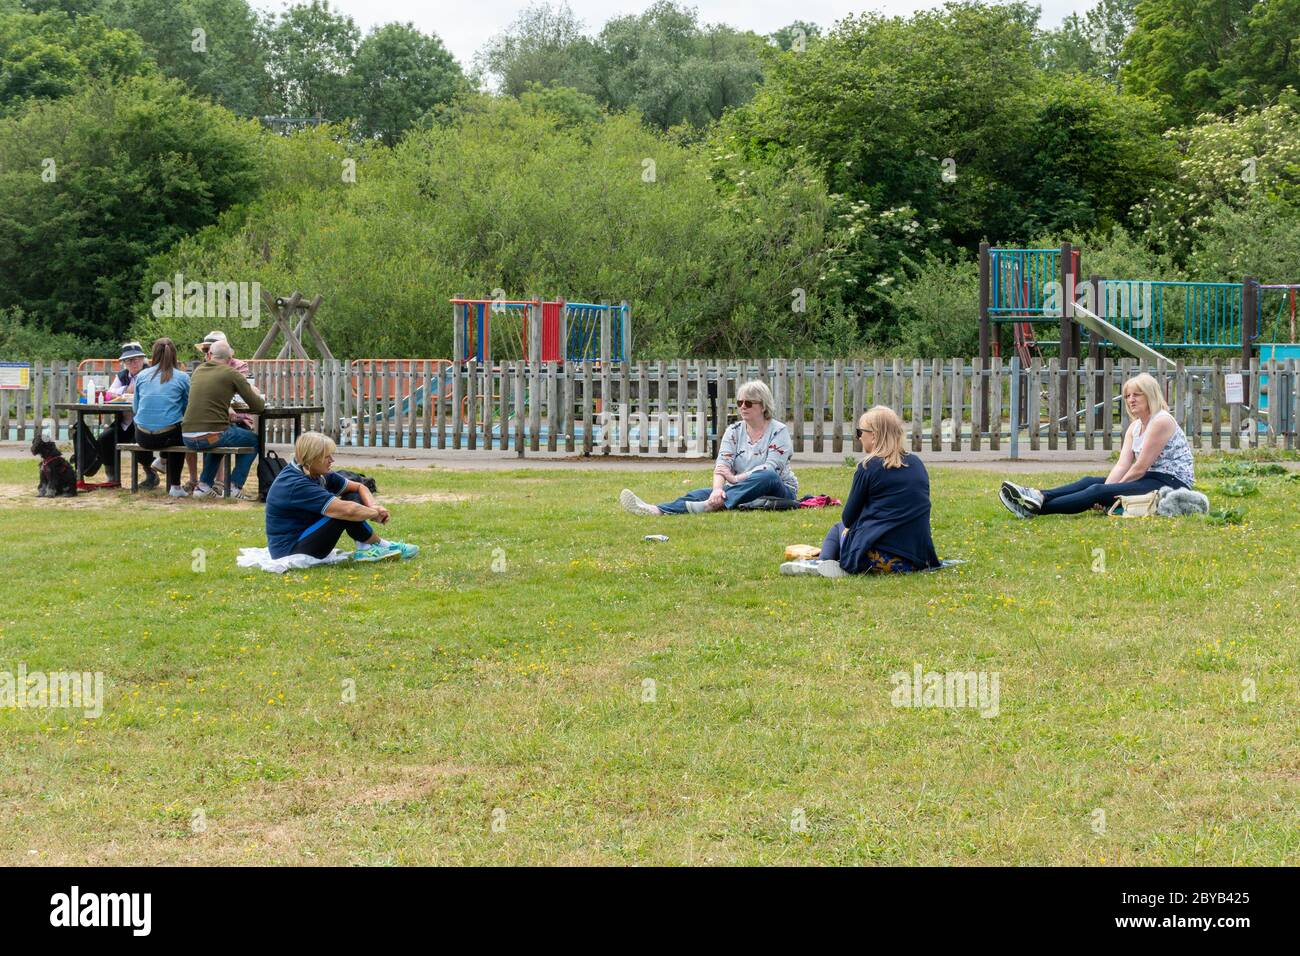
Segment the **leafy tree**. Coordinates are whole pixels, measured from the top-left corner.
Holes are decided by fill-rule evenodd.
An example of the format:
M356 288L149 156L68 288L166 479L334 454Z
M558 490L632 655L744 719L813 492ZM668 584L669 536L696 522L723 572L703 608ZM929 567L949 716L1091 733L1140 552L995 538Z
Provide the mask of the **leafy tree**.
M700 27L696 11L666 0L659 0L640 15L620 17L607 22L599 35L599 85L604 102L613 110L635 109L655 126L665 130L682 123L701 126L721 117L726 110L748 102L763 79L761 51L765 43L754 34L743 33L723 25Z
M1082 17L1073 13L1067 17L1060 28L1045 33L1042 40L1045 67L1056 72L1076 72L1098 76L1118 87L1121 72L1127 61L1124 52L1125 40L1134 27L1136 0L1102 0Z
M506 32L495 38L477 57L478 68L496 81L502 92L516 97L531 87L565 86L593 96L602 105L614 111L634 110L663 131L682 123L703 126L720 117L724 111L747 102L762 79L763 38L722 25L701 26L696 11L666 0L659 0L643 13L608 20L594 41L584 33L584 26L567 6L535 5L525 10Z
M1240 34L1233 44L1223 70L1220 110L1240 105L1257 106L1275 102L1287 87L1300 89L1300 0L1269 0L1255 3L1250 9Z
M990 207L983 218L991 236L1026 237L1038 231L1057 232L1107 230L1130 220L1131 210L1174 173L1175 159L1173 146L1161 136L1162 121L1156 106L1138 97L1118 94L1100 78L1077 76L1042 77L1029 100L1029 122L1008 142L1002 165L1001 183L1016 199L1010 205Z
M1158 102L1172 122L1187 124L1203 112L1225 112L1238 105L1259 106L1272 103L1287 86L1300 87L1300 67L1296 53L1300 38L1300 0L1139 0L1135 10L1136 24L1124 47L1130 61L1121 74L1128 90Z
M463 77L459 66L438 37L421 34L413 25L391 23L372 31L361 43L358 49L353 74L356 85L356 103L363 133L380 136L391 145L421 117L437 104L449 102L463 87Z
M258 19L246 0L100 0L99 13L114 26L131 30L143 39L145 47L165 75L183 80L191 89L242 115L253 115L263 108L268 96L266 52L260 36Z
M327 0L311 0L291 6L276 17L269 17L265 26L271 84L271 108L282 114L300 116L319 116L330 121L339 121L355 115L355 85L352 73L360 40L360 32L351 18L331 11Z
M590 94L598 91L595 63L598 49L585 32L585 27L565 2L553 7L547 3L536 3L524 9L504 32L492 39L476 58L477 69L494 80L501 92L517 97L530 87L567 86Z
M805 52L807 44L816 40L822 33L821 26L808 21L796 20L790 24L768 35L767 40L783 52L789 52L797 46L804 47L794 52Z
M55 98L68 95L93 80L148 74L154 70L138 36L129 32L109 28L96 16L71 16L64 11L51 10L37 14L0 15L0 115L17 110L25 101L35 98Z
M136 76L119 85L97 83L60 100L33 103L22 114L0 121L0 276L0 308L20 306L52 330L104 339L120 337L140 306L139 289L144 261L255 193L259 183L259 131L255 124L237 121L229 112L191 97L179 81Z

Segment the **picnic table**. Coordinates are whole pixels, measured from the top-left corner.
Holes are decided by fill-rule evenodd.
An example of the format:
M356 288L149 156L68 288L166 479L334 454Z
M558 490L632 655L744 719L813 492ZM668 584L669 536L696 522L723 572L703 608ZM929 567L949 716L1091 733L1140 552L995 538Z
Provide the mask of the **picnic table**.
M76 425L73 432L77 482L79 488L84 487L85 465L87 456L82 446L82 435L86 430L81 427L86 415L95 415L101 418L105 415L118 416L125 412L133 412L132 401L86 403L78 402L55 403L56 411L73 411L76 416Z
M74 432L74 442L77 458L77 474L79 486L83 484L85 454L81 447L83 433L88 430L80 427L87 415L103 416L120 414L132 411L132 401L89 403L78 402L56 403L55 408L60 411L69 411L75 414L77 422ZM259 466L266 450L266 421L276 418L293 420L293 441L301 434L301 423L303 415L324 414L324 405L267 405L257 417L258 453ZM240 402L231 405L236 412L251 413L247 406ZM132 460L132 469L134 474L135 464Z

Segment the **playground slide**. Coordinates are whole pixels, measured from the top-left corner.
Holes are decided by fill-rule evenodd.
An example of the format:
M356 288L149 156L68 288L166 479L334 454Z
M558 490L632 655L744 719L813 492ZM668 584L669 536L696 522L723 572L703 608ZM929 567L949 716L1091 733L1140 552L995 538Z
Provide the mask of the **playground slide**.
M1102 336L1133 356L1152 363L1162 370L1175 367L1175 363L1162 354L1133 337L1081 305L1075 303L1073 307L1075 320L1095 334Z

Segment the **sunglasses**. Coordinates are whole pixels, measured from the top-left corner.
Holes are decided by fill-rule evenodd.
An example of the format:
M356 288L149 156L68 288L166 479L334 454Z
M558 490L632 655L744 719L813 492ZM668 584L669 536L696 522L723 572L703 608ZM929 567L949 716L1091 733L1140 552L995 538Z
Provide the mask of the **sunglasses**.
M738 399L736 405L741 408L748 408L752 406L761 406L761 402L756 400Z
M863 428L859 427L855 428L855 432L856 436L860 438L864 433L874 433L874 429L868 428Z

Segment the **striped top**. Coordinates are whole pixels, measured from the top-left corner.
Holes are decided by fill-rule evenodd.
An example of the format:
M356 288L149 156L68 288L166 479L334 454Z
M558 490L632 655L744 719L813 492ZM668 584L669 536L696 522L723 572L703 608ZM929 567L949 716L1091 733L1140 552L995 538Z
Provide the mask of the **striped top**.
M1168 475L1179 480L1189 489L1194 484L1193 458L1186 434L1179 426L1168 411L1162 410L1150 419L1153 423L1160 415L1169 417L1174 425L1174 431L1151 465L1149 471ZM1144 433L1140 419L1136 419L1134 425L1132 448L1135 459L1140 456L1144 441Z

